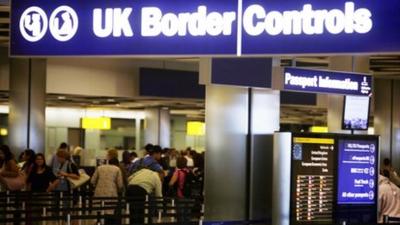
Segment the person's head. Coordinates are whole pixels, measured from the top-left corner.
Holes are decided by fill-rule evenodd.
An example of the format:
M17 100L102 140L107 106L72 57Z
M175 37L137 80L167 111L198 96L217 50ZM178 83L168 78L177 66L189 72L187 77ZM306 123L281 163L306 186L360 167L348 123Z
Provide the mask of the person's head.
M62 142L59 147L59 149L68 150L68 144L64 142Z
M131 163L131 161L130 152L126 150L125 150L122 155L122 163L127 164Z
M157 161L161 159L162 149L159 145L155 145L152 150L149 154L156 160L157 160Z
M34 161L35 153L32 149L26 149L24 152L23 157L23 161L27 162L30 163L28 162L32 162Z
M12 153L10 149L7 145L4 145L0 146L0 161L8 162L10 160L14 159L14 155Z
M108 164L110 165L119 166L119 162L117 158L112 158L108 160Z
M136 152L131 152L130 155L130 161L132 161L139 156L137 154Z
M390 178L390 172L389 171L385 169L384 171L383 169L382 175L385 177Z
M34 165L36 169L38 168L42 168L46 166L45 156L41 153L39 153L35 155L34 160Z
M147 153L150 154L154 147L155 146L149 143L148 144L147 143L145 147L144 147Z
M114 158L118 160L118 151L115 149L111 149L107 151L107 160L110 160Z
M391 160L389 158L385 158L383 161L384 166L388 167L391 166Z
M68 160L69 160L70 156L68 152L67 151L63 149L59 149L56 154L58 161L62 164Z
M187 159L184 157L179 157L177 160L177 167L178 169L182 169L187 167Z

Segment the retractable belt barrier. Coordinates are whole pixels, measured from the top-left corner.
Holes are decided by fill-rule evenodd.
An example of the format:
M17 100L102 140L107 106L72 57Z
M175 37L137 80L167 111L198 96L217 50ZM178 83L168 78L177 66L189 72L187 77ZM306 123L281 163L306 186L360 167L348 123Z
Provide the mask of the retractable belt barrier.
M100 225L111 219L115 221L111 224L144 224L142 223L130 222L131 219L144 218L145 224L186 224L184 225L198 224L203 218L203 213L204 207L202 198L178 199L174 198L140 197L123 196L117 197L94 197L92 192L81 191L73 193L35 193L24 191L19 192L0 192L0 224L20 224L24 222L39 221L44 225L49 222L65 221L67 225L71 225L71 221L78 221L80 225L87 221L96 221L95 225Z

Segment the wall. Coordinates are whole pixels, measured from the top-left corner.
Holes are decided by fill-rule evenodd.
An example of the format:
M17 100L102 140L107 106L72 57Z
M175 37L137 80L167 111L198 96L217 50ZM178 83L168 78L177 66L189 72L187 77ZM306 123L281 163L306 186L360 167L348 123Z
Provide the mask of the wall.
M8 49L6 48L0 48L0 91L3 90L8 90L9 88L9 64L8 53Z

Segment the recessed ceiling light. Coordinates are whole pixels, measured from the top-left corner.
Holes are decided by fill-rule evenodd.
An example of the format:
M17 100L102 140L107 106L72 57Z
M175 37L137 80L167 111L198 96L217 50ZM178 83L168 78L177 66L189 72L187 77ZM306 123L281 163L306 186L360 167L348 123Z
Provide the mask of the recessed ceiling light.
M107 102L115 102L115 99L107 99Z
M58 99L61 100L65 100L67 98L64 96L58 96Z

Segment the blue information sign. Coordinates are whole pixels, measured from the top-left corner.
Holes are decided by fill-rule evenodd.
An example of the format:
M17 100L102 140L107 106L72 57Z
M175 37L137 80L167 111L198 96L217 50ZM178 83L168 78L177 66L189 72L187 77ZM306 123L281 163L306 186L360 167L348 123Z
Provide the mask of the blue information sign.
M368 74L353 73L347 72L330 71L316 70L293 68L284 68L284 90L308 92L330 93L337 94L351 95L370 96L372 88L372 77Z
M398 26L400 19L398 12L400 1L394 0L371 1L357 0L287 0L283 2L276 0L123 0L116 1L102 0L67 0L47 1L13 0L11 11L11 31L10 52L11 56L86 56L118 55L145 56L160 56L239 55L334 53L387 53L400 52L400 33Z
M377 170L377 156L376 152L378 147L376 141L366 140L339 140L339 152L338 175L338 193L337 191L338 204L375 204L377 199L376 192L377 186L376 179L378 171Z

